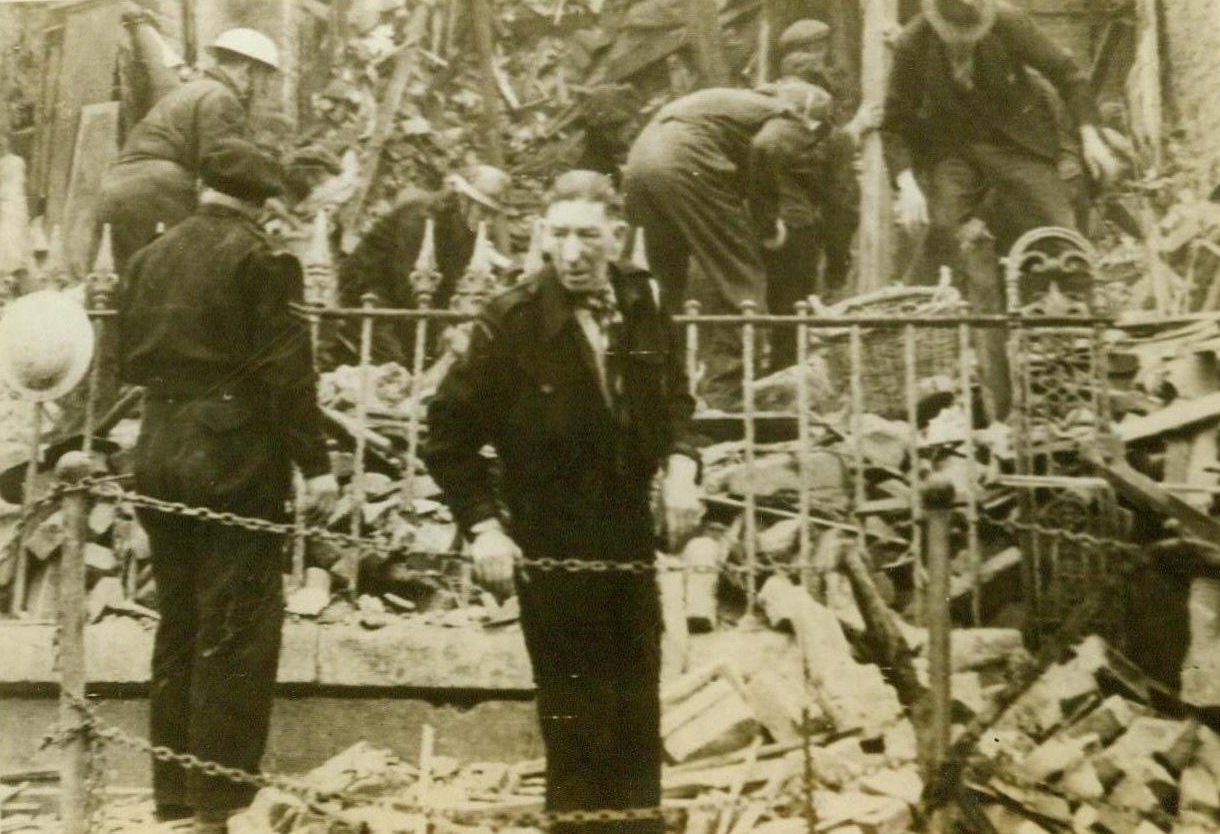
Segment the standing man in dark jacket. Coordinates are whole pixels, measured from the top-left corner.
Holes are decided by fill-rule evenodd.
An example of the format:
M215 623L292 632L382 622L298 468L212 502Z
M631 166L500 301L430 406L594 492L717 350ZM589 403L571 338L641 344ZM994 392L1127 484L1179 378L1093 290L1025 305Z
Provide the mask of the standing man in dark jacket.
M655 541L649 494L653 475L665 464L662 494L669 536L681 537L699 521L701 507L689 421L694 405L687 393L677 332L659 302L647 273L610 263L621 242L622 225L612 216L615 194L607 176L576 170L558 178L548 199L543 244L550 263L516 287L490 301L475 325L468 354L446 377L430 407L424 459L471 544L478 580L506 592L516 570L523 629L538 690L538 706L547 762L547 809L552 811L653 807L659 804L661 752L659 727L660 607L653 565ZM488 464L479 449L493 443L503 465L502 494L493 493ZM549 570L535 562L556 559L609 563L611 570ZM662 832L661 819L611 826L617 831ZM564 824L560 832L588 829ZM501 517L499 498L509 513Z
M302 298L302 271L296 259L271 252L256 221L264 200L281 192L279 165L241 140L222 140L201 160L205 188L198 211L134 256L119 292L123 380L147 387L144 421L136 450L136 489L150 497L280 522L287 521L293 463L304 473L312 515L324 518L336 498L316 396L307 326L289 312L289 304ZM151 742L224 765L257 772L267 736L280 643L284 537L142 508L138 517L149 535L161 617L155 641L151 686ZM154 794L160 818L194 816L197 834L222 833L229 813L249 803L254 789L156 760L154 764Z
M1070 196L1056 166L1061 145L1051 104L1026 70L1035 69L1053 85L1080 130L1083 157L1095 179L1107 179L1117 172L1117 161L1097 130L1098 115L1086 72L1065 52L1040 31L1025 12L1001 0L922 0L922 12L910 21L897 39L883 122L887 162L899 188L899 221L914 235L930 225L928 246L939 250L942 262L958 266L956 232L975 213L989 189L997 190L1022 231L1046 225L1076 227ZM921 178L930 190L930 200L925 198Z
M411 194L376 222L340 267L338 281L340 307L359 307L366 292L374 294L380 307L414 309L419 305L410 279L422 246L427 220L433 220L437 266L442 278L430 305L434 310L447 307L456 285L471 261L479 223L504 213L504 199L511 184L509 175L494 165L474 165L447 177L443 190ZM410 366L415 322L402 320L374 328L373 358L378 362L397 362ZM359 329L346 330L346 341L355 346ZM340 350L331 361L356 358L348 351Z
M816 148L830 125L807 122L781 99L753 91L714 87L694 92L662 108L633 144L624 173L628 220L644 229L648 263L660 281L666 305L673 311L686 299L689 261L694 257L702 285L690 289L704 304L704 313L737 314L744 302L752 302L760 313L768 309L762 250L782 247L787 235L780 209L786 194L803 193L816 174ZM715 408L733 408L740 400L741 339L715 329L704 344L705 375L704 398Z
M239 27L222 33L209 48L217 64L202 77L176 88L160 99L128 135L117 162L107 172L101 185L98 224L110 224L115 265L121 274L132 254L153 239L159 222L168 228L190 216L196 205L201 161L225 138L248 138L247 111L253 95L279 67L278 49L263 33Z

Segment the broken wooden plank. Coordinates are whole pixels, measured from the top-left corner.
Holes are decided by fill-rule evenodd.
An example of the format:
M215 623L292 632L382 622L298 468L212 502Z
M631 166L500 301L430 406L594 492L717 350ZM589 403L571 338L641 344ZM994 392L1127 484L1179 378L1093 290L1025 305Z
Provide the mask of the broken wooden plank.
M1115 431L1118 437L1125 442L1130 443L1183 429L1205 421L1220 421L1220 391L1194 399L1178 399L1164 408L1145 416L1127 419L1115 426Z
M1105 460L1093 450L1085 453L1085 458L1114 488L1118 493L1132 502L1160 514L1170 516L1179 522L1184 533L1203 542L1220 542L1220 522L1206 515L1170 493L1152 479L1138 472L1121 460ZM1220 566L1220 551L1207 549L1199 551L1199 557L1209 565Z

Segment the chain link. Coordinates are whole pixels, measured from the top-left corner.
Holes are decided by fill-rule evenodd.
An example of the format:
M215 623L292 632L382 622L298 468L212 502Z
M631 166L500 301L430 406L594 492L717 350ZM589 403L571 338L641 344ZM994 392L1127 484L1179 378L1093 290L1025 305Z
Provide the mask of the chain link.
M345 796L341 793L324 794L311 787L281 776L251 773L157 745L117 727L106 725L99 717L93 705L79 698L69 698L69 702L85 716L80 723L69 726L58 726L44 736L43 746L63 744L82 733L88 734L90 739L126 747L149 755L157 761L173 764L187 770L257 788L271 788L300 797L315 811L329 815L335 814L324 806L328 800L336 799L355 805L391 808L401 812L457 821L474 817L512 823L519 826L543 826L564 823L667 820L695 809L712 810L744 805L749 798L711 800L680 807L655 806L638 808L559 811L514 811L500 810L482 812L478 809L449 809L407 804L390 800L369 802L366 797Z
M1055 527L1051 527L1031 522L1022 522L1013 520L995 522L997 527L1013 535L1019 535L1023 533L1032 533L1045 536L1066 542L1103 550L1109 550L1131 556L1142 556L1144 551L1140 546L1110 538L1101 537L1084 532Z

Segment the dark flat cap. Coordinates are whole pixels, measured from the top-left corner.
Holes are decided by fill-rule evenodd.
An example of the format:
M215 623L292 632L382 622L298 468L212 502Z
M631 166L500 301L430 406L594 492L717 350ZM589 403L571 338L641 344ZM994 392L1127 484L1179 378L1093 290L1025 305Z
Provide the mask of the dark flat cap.
M248 202L260 204L267 199L283 193L284 189L283 171L279 163L252 143L239 139L223 139L203 159L201 165L201 176L205 185L217 191Z

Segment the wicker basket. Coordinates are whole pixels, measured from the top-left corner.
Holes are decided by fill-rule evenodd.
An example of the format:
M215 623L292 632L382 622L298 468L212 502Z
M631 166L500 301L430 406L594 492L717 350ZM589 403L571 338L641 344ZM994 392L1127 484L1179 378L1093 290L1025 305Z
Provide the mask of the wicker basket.
M877 327L863 329L861 335L861 373L864 410L892 419L906 419L908 415L906 388L905 327ZM964 314L967 308L957 291L947 286L935 287L896 287L845 300L823 311L827 315L890 317ZM915 373L917 381L939 376L956 380L960 372L959 332L955 327L921 327L916 324L915 343ZM821 333L830 370L846 395L850 393L851 357L850 329L844 329Z

